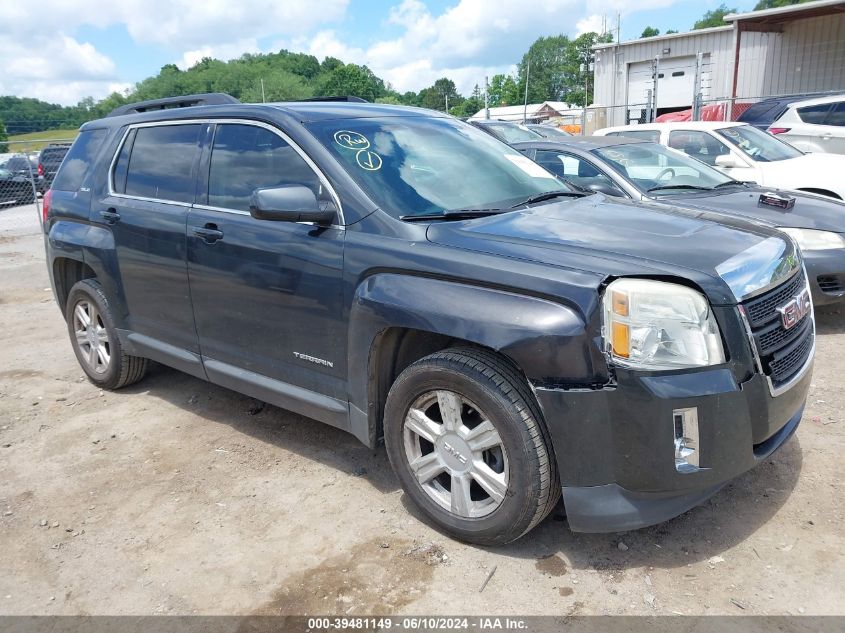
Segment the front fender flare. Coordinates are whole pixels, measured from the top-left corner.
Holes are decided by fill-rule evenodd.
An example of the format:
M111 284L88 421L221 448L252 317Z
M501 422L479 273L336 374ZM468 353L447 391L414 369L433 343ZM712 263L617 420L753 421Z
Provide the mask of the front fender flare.
M575 308L543 298L497 289L431 278L390 273L370 276L357 287L351 307L348 350L349 366L350 404L367 417L371 435L377 414L370 399L370 365L374 343L380 334L389 328L405 328L438 334L474 343L503 353L515 362L532 383L586 384L595 382L595 356L588 321Z

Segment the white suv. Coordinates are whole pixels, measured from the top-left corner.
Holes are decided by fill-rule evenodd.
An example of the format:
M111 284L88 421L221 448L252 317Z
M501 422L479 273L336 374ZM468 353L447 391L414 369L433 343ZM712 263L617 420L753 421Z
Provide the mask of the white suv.
M768 131L803 151L845 154L845 95L839 95L814 98L794 102L789 105L784 113L768 127Z

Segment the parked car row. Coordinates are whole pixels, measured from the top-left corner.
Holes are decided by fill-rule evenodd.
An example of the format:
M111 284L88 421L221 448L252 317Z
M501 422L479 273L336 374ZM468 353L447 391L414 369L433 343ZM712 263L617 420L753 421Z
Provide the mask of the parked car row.
M621 531L664 521L702 502L739 474L770 458L799 425L811 380L815 343L809 256L777 226L837 235L838 203L814 196L790 196L736 182L672 149L623 139L549 140L527 128L468 123L425 109L337 100L247 105L219 93L128 105L83 126L43 202L46 263L75 355L88 378L101 388L116 389L142 380L150 359L348 431L371 448L383 444L402 488L429 521L454 538L482 544L503 544L529 533L562 498L571 530L593 532ZM508 138L536 161L493 136ZM769 209L790 208L791 221Z
M11 153L0 157L0 205L6 206L32 203L38 194L44 194L50 187L60 164L70 148L70 143L49 144L37 154Z
M836 95L779 97L763 100L753 105L740 115L737 120L751 125L778 136L803 152L815 152L845 154L845 93Z

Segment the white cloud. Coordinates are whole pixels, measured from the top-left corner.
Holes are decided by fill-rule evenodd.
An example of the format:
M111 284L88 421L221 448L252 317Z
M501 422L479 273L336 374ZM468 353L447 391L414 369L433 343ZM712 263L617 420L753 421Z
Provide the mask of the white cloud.
M590 32L601 32L605 20L603 16L594 14L581 19L576 24L577 34L579 35Z
M79 27L90 26L101 28L124 24L130 36L126 49L131 52L133 42L157 45L171 52L181 65L189 66L205 56L232 58L247 52L258 52L258 39L272 36L295 36L313 31L317 27L343 18L349 0L320 0L318 7L311 0L240 0L236 3L226 0L121 0L41 0L37 2L4 2L0 26L0 93L34 97L64 104L74 104L85 96L104 97L120 78L114 62L91 44L72 37Z
M204 58L209 57L222 60L234 59L248 53L257 53L261 52L257 42L254 38L251 38L221 45L205 46L194 50L186 51L176 63L178 67L184 70L193 66Z

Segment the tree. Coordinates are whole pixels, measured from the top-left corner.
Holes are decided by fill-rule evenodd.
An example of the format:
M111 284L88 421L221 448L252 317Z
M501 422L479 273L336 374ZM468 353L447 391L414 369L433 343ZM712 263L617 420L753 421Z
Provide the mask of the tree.
M8 145L2 141L8 140L8 135L4 124L2 120L0 120L0 153L4 153L9 152Z
M383 80L379 78L366 66L361 66L354 64L346 64L336 68L327 75L321 86L321 94L325 96L356 96L373 102L386 94L385 86Z
M673 29L668 29L665 33L666 35L678 33L678 31Z
M651 26L647 26L643 31L640 37L645 38L658 36L660 34L660 30Z
M693 30L721 26L725 26L724 17L729 14L738 11L734 8L729 8L723 3L718 7L710 11L706 12L702 18L694 23Z
M500 106L515 105L520 102L518 85L515 79L509 75L497 74L492 77L489 85L488 94L489 105L492 107Z
M759 0L752 10L761 10L781 7L804 3L812 0Z
M462 99L457 92L456 87L453 81L445 77L436 80L431 87L423 89L420 93L420 106L435 110L445 111L447 98L451 106L457 105Z
M568 52L572 45L572 41L564 35L537 38L531 45L518 66L518 102L524 102L526 75L528 82L528 102L537 103L549 100L559 100L565 91L568 76L574 69L570 67Z

